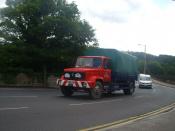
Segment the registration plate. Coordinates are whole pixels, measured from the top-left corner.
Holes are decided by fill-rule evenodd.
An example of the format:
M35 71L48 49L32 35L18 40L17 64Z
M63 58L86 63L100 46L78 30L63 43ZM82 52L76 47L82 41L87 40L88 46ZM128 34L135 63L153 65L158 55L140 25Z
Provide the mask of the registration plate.
M68 82L68 86L73 86L74 81L70 80Z

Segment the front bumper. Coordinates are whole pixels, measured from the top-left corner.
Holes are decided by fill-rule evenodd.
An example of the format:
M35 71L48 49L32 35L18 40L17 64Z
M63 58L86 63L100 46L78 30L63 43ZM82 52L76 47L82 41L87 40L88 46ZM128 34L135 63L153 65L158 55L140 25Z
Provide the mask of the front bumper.
M145 87L152 88L152 84L148 83L141 83L143 84L139 84L139 88L144 88Z
M94 82L90 81L84 81L70 80L63 80L59 79L58 82L57 80L58 86L62 87L61 86L67 87L82 88L90 88L94 87Z

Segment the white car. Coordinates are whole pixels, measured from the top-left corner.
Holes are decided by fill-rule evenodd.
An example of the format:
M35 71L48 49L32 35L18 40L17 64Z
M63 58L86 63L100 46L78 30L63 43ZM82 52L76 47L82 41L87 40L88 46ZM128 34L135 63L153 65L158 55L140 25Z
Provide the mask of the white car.
M150 75L144 74L139 74L138 79L138 84L139 88L152 88L152 80Z

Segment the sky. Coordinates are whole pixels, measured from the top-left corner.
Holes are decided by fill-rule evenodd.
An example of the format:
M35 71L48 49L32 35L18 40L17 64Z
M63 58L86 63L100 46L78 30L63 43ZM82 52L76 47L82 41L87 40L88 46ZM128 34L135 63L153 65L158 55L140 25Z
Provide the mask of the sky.
M123 51L133 51L144 52L144 45L146 45L146 52L155 55L165 54L168 55L175 55L175 1L171 0L66 0L70 2L74 1L77 4L81 14L81 19L87 20L91 26L95 29L95 34L101 48L112 48ZM0 0L0 7L5 6L5 0Z

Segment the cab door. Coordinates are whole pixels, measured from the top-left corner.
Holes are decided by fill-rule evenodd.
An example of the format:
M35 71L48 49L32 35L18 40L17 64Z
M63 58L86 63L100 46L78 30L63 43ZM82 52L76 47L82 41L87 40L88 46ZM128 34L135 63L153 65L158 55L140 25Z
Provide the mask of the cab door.
M110 59L104 59L104 65L103 63L104 71L104 82L111 82L111 70L112 64Z

